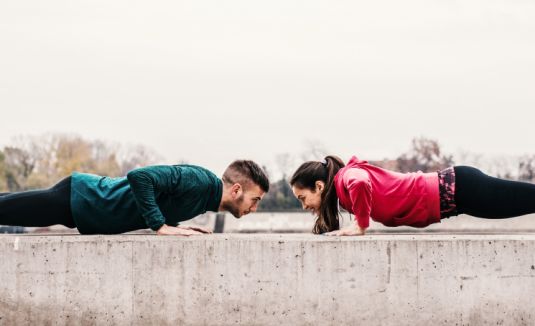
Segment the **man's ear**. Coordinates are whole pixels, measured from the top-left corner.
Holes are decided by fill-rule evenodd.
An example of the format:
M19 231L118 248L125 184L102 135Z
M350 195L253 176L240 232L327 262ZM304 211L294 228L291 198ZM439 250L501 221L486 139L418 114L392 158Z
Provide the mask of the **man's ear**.
M315 182L316 190L317 192L318 190L321 194L324 190L325 188L325 183L322 181L319 180Z
M238 183L236 183L232 185L231 189L231 193L234 198L239 198L241 195L243 191L243 190L242 186Z

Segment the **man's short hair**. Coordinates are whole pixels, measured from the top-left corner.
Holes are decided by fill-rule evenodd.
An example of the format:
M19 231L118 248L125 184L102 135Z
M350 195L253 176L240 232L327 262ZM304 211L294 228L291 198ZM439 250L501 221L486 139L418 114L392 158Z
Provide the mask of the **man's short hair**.
M263 191L267 193L270 185L269 180L266 174L260 166L254 162L250 160L236 160L229 165L225 171L222 178L223 182L231 184L238 183L242 184L243 187L246 187L248 183L252 182L260 187Z

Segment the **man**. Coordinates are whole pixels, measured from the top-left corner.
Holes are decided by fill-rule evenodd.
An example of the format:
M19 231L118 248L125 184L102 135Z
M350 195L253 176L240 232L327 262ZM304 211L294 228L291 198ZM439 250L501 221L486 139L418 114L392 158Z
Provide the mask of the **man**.
M47 226L61 224L71 228L77 227L81 234L117 234L149 227L160 235L178 235L187 236L211 232L203 228L178 226L178 223L190 219L207 211L228 211L238 218L256 210L265 193L269 191L269 180L263 170L253 161L245 160L237 160L228 166L221 179L205 168L192 165L161 165L144 167L130 171L126 177L113 178L76 172L49 189L4 194L0 195L0 225Z

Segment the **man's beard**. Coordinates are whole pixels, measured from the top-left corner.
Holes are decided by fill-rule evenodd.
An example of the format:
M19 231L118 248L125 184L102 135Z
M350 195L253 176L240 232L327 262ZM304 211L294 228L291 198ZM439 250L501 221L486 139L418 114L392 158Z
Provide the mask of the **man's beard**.
M240 212L239 208L242 203L243 203L244 199L244 195L243 194L233 202L230 202L223 204L223 210L227 211L232 214L235 218L240 218Z

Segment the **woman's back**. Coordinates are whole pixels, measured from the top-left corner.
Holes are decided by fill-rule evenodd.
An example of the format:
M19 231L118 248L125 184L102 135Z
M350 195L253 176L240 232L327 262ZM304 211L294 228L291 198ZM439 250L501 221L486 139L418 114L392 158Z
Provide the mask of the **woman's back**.
M388 226L407 225L417 227L423 227L440 221L440 211L438 177L437 173L424 173L420 172L408 173L401 173L388 170L372 165L365 161L358 160L356 157L352 157L348 164L337 173L334 182L341 206L355 215L360 227L364 228L368 227L370 217L376 221Z

